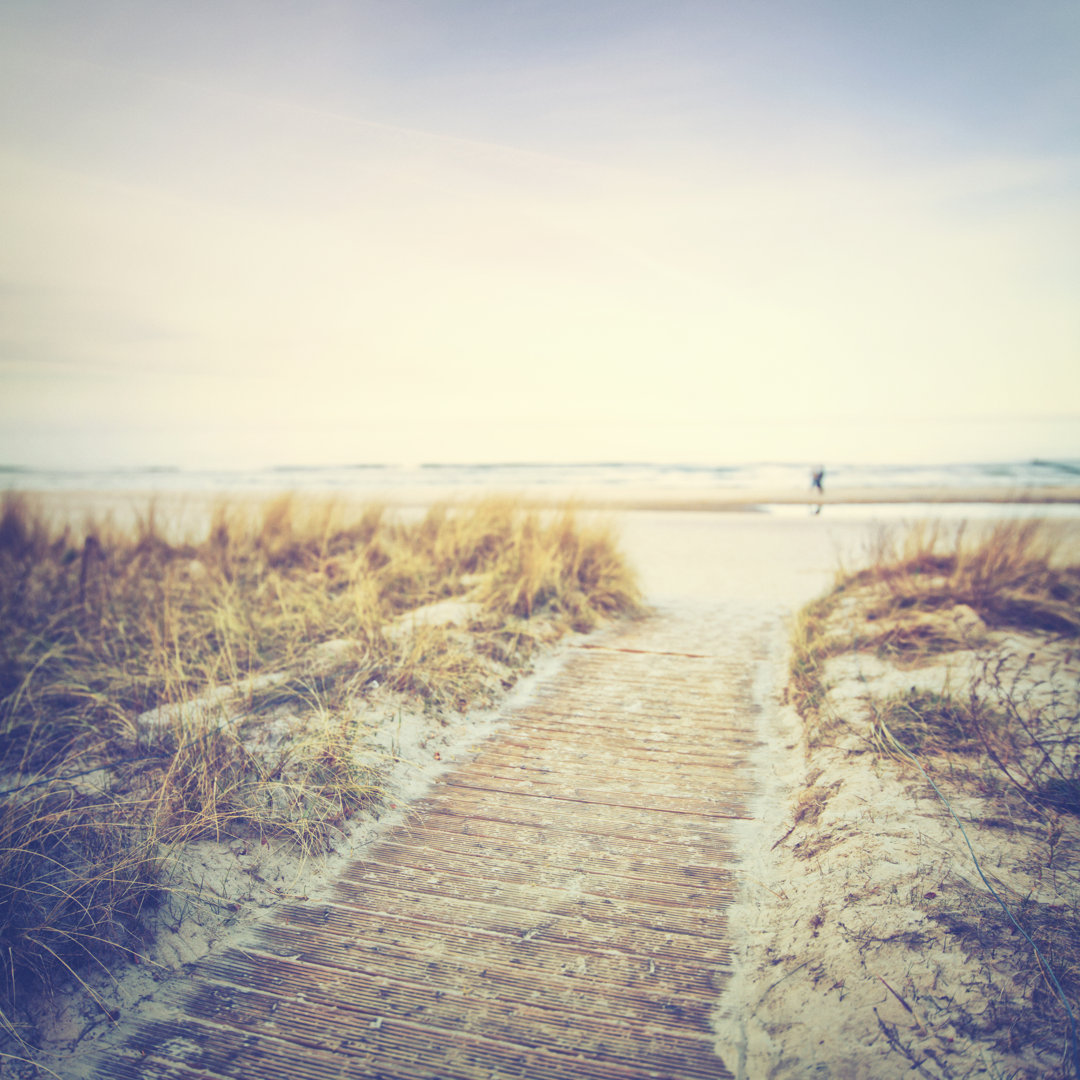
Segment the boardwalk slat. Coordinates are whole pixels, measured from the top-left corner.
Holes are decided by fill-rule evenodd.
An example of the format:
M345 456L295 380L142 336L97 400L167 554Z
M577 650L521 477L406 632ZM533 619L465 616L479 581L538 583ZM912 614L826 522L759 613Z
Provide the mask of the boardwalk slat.
M727 882L733 872L729 866L719 865L714 849L698 851L673 844L652 843L645 845L638 841L626 841L580 833L570 837L563 834L557 847L551 844L545 831L536 829L499 829L499 823L453 818L440 818L431 813L421 825L411 827L401 843L438 851L467 853L476 856L487 850L491 857L521 863L541 859L551 866L579 867L582 859L587 859L594 873L656 880L677 871L687 876Z
M543 850L535 852L523 846L507 851L472 841L468 844L432 841L429 833L422 838L414 831L405 843L386 842L380 845L378 861L384 865L399 865L431 870L442 870L486 878L495 876L532 881L542 869L578 871L581 859L561 859ZM632 895L636 887L646 894L663 893L668 900L680 902L680 890L708 888L713 895L723 896L732 887L733 875L729 868L688 866L679 861L605 859L598 853L593 855L585 890L592 896Z
M556 830L543 825L472 813L458 803L451 807L425 804L425 814L413 831L425 829L446 832L465 837L493 838L505 843L523 843L529 846L558 843L564 851L580 851L590 859L594 853L623 854L630 858L657 855L679 859L685 851L685 864L710 867L729 862L733 857L729 839L711 830L706 833L694 833L684 829L671 829L652 823L648 831L594 818L571 835L564 830Z
M693 1066L704 1058L706 1076L714 1075L710 1038L679 1028L629 1025L594 1015L580 1016L534 1006L449 994L427 987L373 980L366 986L352 986L346 999L321 992L318 981L312 979L300 996L287 997L225 984L203 984L195 995L184 996L179 1002L190 1016L256 1034L270 1023L289 1032L291 1039L329 1050L347 1033L392 1021L424 1026L433 1040L461 1033L553 1051L565 1051L571 1026L574 1046L578 1053L603 1056L633 1067L639 1060L667 1061L689 1076L701 1072Z
M416 918L415 904L389 902L372 911L345 904L328 904L315 908L297 905L282 910L281 921L286 925L306 927L321 932L346 934L354 943L365 942L382 948L386 941L405 935L413 943L423 940L425 934L435 932L440 944L448 934L469 932L506 937L514 944L539 940L544 947L567 945L585 953L619 953L636 959L644 968L652 958L656 964L669 960L707 965L710 970L729 961L731 952L722 934L711 937L671 930L654 930L618 921L605 923L582 919L548 916L538 920L531 916L525 918L494 905L483 906L446 900L435 919L425 908L422 919Z
M627 898L607 899L578 895L572 886L549 885L543 880L521 884L501 880L487 882L476 879L447 875L434 880L431 874L406 868L382 868L367 862L346 870L336 892L340 898L366 908L383 900L374 890L384 890L409 895L414 903L428 903L434 907L443 898L472 901L481 909L493 907L533 914L576 916L602 922L613 921L665 931L679 931L706 936L718 936L717 928L723 905L723 899L703 889L678 904L652 904Z
M277 993L301 994L306 983L298 973L312 970L328 986L344 986L343 993L354 993L356 983L350 980L386 979L396 985L424 986L476 1000L492 1000L519 1007L545 1008L569 1016L605 1017L621 1023L651 1027L689 1026L690 1030L704 1031L711 1005L704 997L683 997L658 992L656 986L621 987L593 982L585 1000L582 982L571 972L559 980L539 981L522 972L493 969L452 969L426 960L392 955L358 954L351 966L340 968L311 964L299 959L249 951L231 950L200 965L208 978Z

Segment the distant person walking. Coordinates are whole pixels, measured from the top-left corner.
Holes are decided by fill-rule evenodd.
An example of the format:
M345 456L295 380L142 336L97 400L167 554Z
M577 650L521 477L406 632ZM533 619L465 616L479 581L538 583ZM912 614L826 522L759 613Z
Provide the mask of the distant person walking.
M820 495L824 495L823 483L825 472L824 467L818 467L812 471L812 488L816 490Z

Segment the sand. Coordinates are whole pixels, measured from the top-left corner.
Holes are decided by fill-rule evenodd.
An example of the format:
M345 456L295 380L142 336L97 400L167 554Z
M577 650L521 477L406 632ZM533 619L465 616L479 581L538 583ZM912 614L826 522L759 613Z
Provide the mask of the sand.
M883 753L873 725L890 701L916 691L1004 705L995 672L1022 716L1029 707L1050 706L1076 734L1080 655L1074 644L1047 634L989 630L971 609L960 606L935 616L966 640L953 649L906 664L848 649L826 662L828 736L810 745L802 719L785 700L783 677L771 688L775 707L764 714L757 765L762 785L754 820L743 829L743 889L730 921L739 958L734 978L714 1016L718 1052L737 1077L1072 1077L1070 1023L1032 951L987 889L974 859L1024 928L1039 938L1076 1004L1076 959L1060 946L1074 936L1080 901L1080 823L1074 813L1038 815L976 748L919 756L927 773L900 752ZM855 596L832 617L831 633L866 635L865 600Z
M800 719L782 700L788 659L788 617L829 586L839 563L854 563L875 529L874 522L809 516L705 513L667 509L618 513L624 548L639 570L649 603L721 624L725 618L765 619L774 629L754 673L761 708L757 817L740 832L742 892L730 918L737 970L714 1014L718 1053L738 1077L805 1076L996 1075L992 1071L947 1072L957 1061L956 1028L926 1007L924 994L968 1002L962 949L934 958L912 947L878 948L871 963L858 943L868 925L879 938L926 926L926 913L909 895L912 880L927 894L950 875L962 876L953 837L909 770L840 748L816 757L806 755ZM153 1016L157 998L194 960L226 946L287 898L324 895L337 872L385 831L408 820L409 805L427 790L431 781L499 723L496 709L440 721L388 697L369 708L370 746L389 761L387 808L361 818L324 859L302 863L282 847L203 843L189 850L175 868L176 879L193 881L214 901L173 899L163 910L141 963L87 979L99 1001L73 987L50 1002L38 1002L45 1062L61 1076L73 1075L113 1017ZM830 792L818 822L783 839L808 788ZM837 707L858 719L864 672L849 673L838 682ZM794 848L841 831L844 839L808 858ZM541 661L545 671L557 670L573 643L563 642ZM900 998L919 1003L918 1031ZM853 882L869 899L849 911ZM528 696L534 681L526 677L513 693ZM454 610L425 613L427 619L453 619Z

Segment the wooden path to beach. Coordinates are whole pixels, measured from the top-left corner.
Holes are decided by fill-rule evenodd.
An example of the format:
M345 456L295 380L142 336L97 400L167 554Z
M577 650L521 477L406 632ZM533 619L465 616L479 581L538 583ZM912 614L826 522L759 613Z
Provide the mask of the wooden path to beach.
M704 1078L732 1076L714 1052L710 1018L730 970L725 911L733 896L732 824L747 815L752 783L747 760L754 742L753 634L714 650L693 620L656 616L578 650L469 758L436 784L411 824L387 834L337 882L332 902L294 904L278 910L243 946L204 959L172 993L173 1018L137 1022L97 1055L91 1075L106 1080L313 1080L367 1078Z

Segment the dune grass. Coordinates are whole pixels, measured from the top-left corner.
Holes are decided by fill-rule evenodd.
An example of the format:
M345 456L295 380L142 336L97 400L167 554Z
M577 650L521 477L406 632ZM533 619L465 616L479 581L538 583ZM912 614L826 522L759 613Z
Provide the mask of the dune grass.
M969 536L964 527L954 534L924 523L902 534L882 533L875 544L870 565L843 580L842 589L871 585L879 587L880 601L869 611L873 618L901 611L934 611L961 603L973 609L990 627L1041 630L1073 636L1080 636L1080 563L1068 558L1045 522L1033 519L1000 523L983 535Z
M1062 548L1057 536L1041 521L1003 522L978 535L922 524L903 532L884 531L878 535L861 569L839 572L834 589L805 608L797 618L792 637L792 658L788 694L807 724L809 746L828 736L830 719L823 711L825 699L824 664L829 657L851 650L868 651L904 664L919 665L933 655L979 645L981 629L1042 632L1068 639L1080 638L1080 558ZM855 610L854 630L837 634L834 613L846 606Z
M381 510L281 497L258 507L216 507L202 536L175 536L150 505L130 532L97 520L80 529L52 525L28 498L9 494L0 511L0 1024L5 1024L20 993L139 946L142 917L160 898L163 865L172 846L205 837L282 837L309 853L324 849L334 830L380 795L377 769L358 752L356 703L379 686L410 697L428 709L467 709L513 678L539 643L638 607L638 589L608 527L583 522L572 510L541 514L504 499L461 508L437 507L415 522L395 520ZM254 743L244 718L278 709L303 718L282 740ZM426 605L461 600L467 627L430 625L415 617Z

